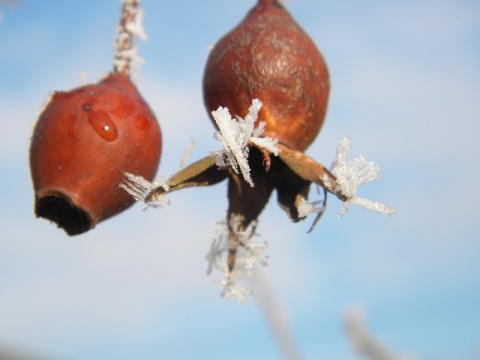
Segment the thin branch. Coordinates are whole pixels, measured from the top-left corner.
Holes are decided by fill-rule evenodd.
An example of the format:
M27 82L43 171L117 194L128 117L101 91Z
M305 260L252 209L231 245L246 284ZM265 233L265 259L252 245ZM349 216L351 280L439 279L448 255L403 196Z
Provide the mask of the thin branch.
M137 47L134 43L134 36L146 42L147 36L142 25L143 11L139 6L140 0L123 0L123 3L120 23L117 29L117 34L115 39L114 70L116 72L126 76L130 76L133 69L143 63L143 59L140 58L137 53Z
M394 353L377 340L366 327L365 323L363 309L356 307L351 307L345 313L345 325L348 337L354 348L368 360L414 360L408 356L400 356Z

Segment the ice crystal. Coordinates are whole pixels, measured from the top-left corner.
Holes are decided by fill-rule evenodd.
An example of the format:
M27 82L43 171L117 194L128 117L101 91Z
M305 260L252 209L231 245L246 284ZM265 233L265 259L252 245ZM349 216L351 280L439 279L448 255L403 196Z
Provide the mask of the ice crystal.
M233 214L229 221L229 227L224 221L220 222L221 228L218 232L218 238L214 239L209 252L206 257L208 264L207 274L210 275L213 270L217 270L223 275L223 279L213 281L223 287L221 296L228 300L233 296L237 301L244 304L248 302L247 296L251 294L251 291L240 286L237 282L252 277L254 266L258 263L265 266L267 263L267 257L264 252L268 244L265 242L253 242L252 238L255 233L255 222L247 230L240 230L240 224L242 219L241 215ZM230 270L228 266L228 253L234 247L236 247L236 263L234 269ZM232 242L232 231L235 233L236 240Z
M322 203L322 201L318 201L310 202L306 199L302 196L297 207L298 215L301 218L307 216L308 214L315 213L320 213L324 211L324 206L318 207L317 205Z
M185 166L196 144L194 139L192 137L184 151L180 164L180 169L183 169Z
M155 189L162 187L166 191L168 191L169 187L164 178L160 177L151 182L139 175L135 175L130 173L124 173L126 179L118 186L127 192L137 201L142 201L146 203L149 207L157 208L163 205L167 205L171 202L167 198L161 195L157 195L154 200L147 199L148 195Z
M80 86L83 86L87 84L88 82L87 77L87 73L85 71L81 71L79 75L80 81Z
M344 213L348 211L348 204L352 203L369 210L388 215L392 215L396 210L390 208L383 204L357 196L357 190L360 185L370 182L379 178L380 165L367 161L362 155L353 160L347 160L347 154L351 144L351 138L345 136L340 142L337 152L337 156L332 168L332 174L337 177L336 191L340 191L349 198L344 203L339 212L339 217L343 216Z
M226 167L231 166L237 174L241 172L245 180L253 187L254 185L250 175L250 168L248 163L249 145L253 145L277 156L281 150L276 145L278 140L267 137L261 137L265 127L265 122L260 122L257 128L253 127L258 117L258 114L263 104L259 99L254 99L247 115L244 120L238 116L233 120L228 109L220 106L217 110L212 111L212 115L219 129L214 135L214 138L220 141L223 146L223 150L211 152L216 155L216 162L219 167Z

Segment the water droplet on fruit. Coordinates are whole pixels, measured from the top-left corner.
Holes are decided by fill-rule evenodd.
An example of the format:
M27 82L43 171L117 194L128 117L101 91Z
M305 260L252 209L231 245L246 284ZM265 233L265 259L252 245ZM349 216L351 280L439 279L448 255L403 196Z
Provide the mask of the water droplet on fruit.
M116 140L118 136L118 132L117 128L114 123L109 116L107 112L101 111L88 111L88 119L89 123L100 137L105 140L111 142Z

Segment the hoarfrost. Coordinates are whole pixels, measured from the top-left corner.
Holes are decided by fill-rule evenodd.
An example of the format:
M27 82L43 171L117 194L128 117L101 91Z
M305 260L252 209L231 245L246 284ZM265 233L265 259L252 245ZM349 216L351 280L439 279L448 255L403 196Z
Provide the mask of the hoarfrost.
M165 191L169 191L169 187L164 178L160 177L151 182L139 175L135 175L130 173L124 173L126 179L118 186L131 195L136 201L143 201L150 207L156 208L161 206L170 204L170 201L165 197L161 195L157 195L154 201L148 201L147 198L150 193L155 189L162 187Z
M133 38L136 37L144 41L148 40L142 24L144 12L139 6L140 0L123 0L122 15L121 22L117 29L117 34L114 43L115 53L113 62L115 71L116 71L122 74L130 75L131 70L136 71L144 61L138 54L138 48L133 42Z
M220 141L223 146L223 150L211 152L216 155L216 162L219 167L226 167L231 166L237 174L240 172L248 183L253 187L254 185L250 175L250 168L248 163L249 145L254 145L259 148L268 152L273 153L276 157L281 150L276 146L278 140L267 137L261 137L265 127L265 122L260 122L257 128L253 128L259 112L263 104L259 99L254 99L247 115L244 120L238 116L233 120L228 109L220 106L217 110L212 111L212 115L219 129L214 135L214 138Z
M252 240L255 230L255 223L245 230L239 230L242 218L241 215L232 214L229 221L229 227L225 221L220 222L221 227L218 232L218 238L213 240L210 250L206 256L208 263L207 274L210 275L214 269L222 273L223 279L213 281L223 287L221 296L228 300L233 297L239 302L243 304L248 303L247 296L253 293L249 290L244 288L237 283L243 279L247 279L252 276L254 266L258 263L264 266L267 265L267 257L265 254L265 250L268 246L267 242L253 242ZM232 249L232 245L236 247L236 261L234 269L230 270L228 264L228 252ZM234 231L237 241L232 244L231 231Z
M195 140L192 138L191 138L184 151L180 164L180 169L183 169L185 166L196 144Z
M322 203L322 201L318 201L310 202L306 199L303 197L301 197L300 201L297 207L298 215L301 218L306 216L309 214L314 213L318 213L316 214L323 212L325 208L324 208L323 204L321 207L315 206Z
M353 160L347 160L347 154L351 144L351 138L345 136L340 142L337 152L337 156L332 168L332 173L337 179L335 191L339 191L348 197L342 206L339 212L339 217L343 216L348 210L349 202L369 210L388 215L394 214L395 210L383 204L357 196L357 190L360 185L370 182L379 178L380 165L366 160L362 155Z

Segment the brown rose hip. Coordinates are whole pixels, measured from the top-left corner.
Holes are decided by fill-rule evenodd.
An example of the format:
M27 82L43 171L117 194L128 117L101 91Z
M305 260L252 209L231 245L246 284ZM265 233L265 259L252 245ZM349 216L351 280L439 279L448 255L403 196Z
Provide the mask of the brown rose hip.
M325 61L313 42L282 5L277 0L259 0L256 6L250 10L242 22L218 41L209 55L203 79L204 102L209 112L215 110L220 106L228 108L233 115L245 116L253 99L258 98L264 103L259 115L259 120L266 121L266 128L263 135L278 139L280 143L294 150L304 151L315 138L322 126L326 112L329 93L329 74Z

